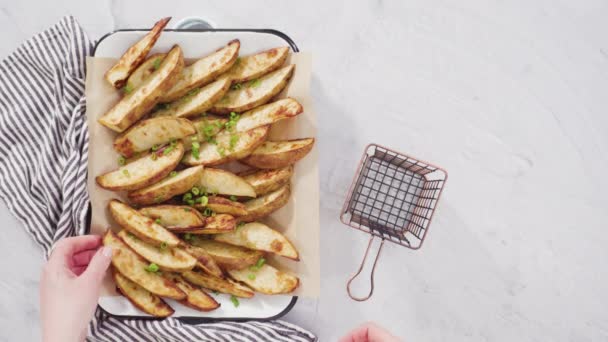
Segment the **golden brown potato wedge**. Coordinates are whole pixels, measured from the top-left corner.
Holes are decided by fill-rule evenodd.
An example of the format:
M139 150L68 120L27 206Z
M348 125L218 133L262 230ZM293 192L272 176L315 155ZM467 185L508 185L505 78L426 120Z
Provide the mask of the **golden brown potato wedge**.
M112 264L116 270L130 280L134 282L150 292L159 296L180 300L185 298L186 294L182 291L172 282L162 277L156 272L148 271L150 265L147 261L137 254L109 229L108 229L103 238L103 245L112 247Z
M146 243L124 229L117 234L131 249L148 261L157 265L161 270L166 271L182 272L193 269L198 261L193 256L178 248L171 248L162 246L158 247Z
M243 159L243 162L251 166L263 169L275 169L284 167L295 163L307 155L311 150L314 144L314 138L305 138L307 139L302 139L283 141L267 141L262 144L247 157Z
M221 76L232 79L233 83L238 83L253 80L277 69L283 65L289 54L289 47L281 47L271 49L252 55L240 57L235 63L229 71Z
M281 271L265 263L262 267L257 270L253 271L249 269L233 270L228 270L228 274L234 279L244 283L251 288L258 292L271 295L276 294L284 294L293 292L299 286L299 278L293 275Z
M154 220L158 220L159 224L171 231L174 232L186 231L194 229L205 227L206 218L200 214L197 210L191 210L191 208L187 206L173 205L157 205L159 206L144 207L139 210L140 213Z
M177 175L168 177L160 181L145 188L128 193L128 197L129 201L135 204L146 205L157 203L160 203L172 197L189 191L196 183L199 180L203 170L203 166L197 166L182 170L177 172Z
M96 181L99 186L103 188L115 191L127 191L140 189L155 183L167 176L179 163L183 156L184 152L183 144L179 142L170 150L164 149L169 153L159 152L152 152L125 165L120 167L116 170L110 172L96 177Z
M217 241L256 250L273 253L294 260L299 260L299 253L291 242L281 233L259 222L252 222L243 225L234 231L229 233L214 235L213 239Z
M230 90L223 98L210 109L210 112L218 114L228 114L232 112L243 112L261 105L267 102L280 92L286 85L293 72L295 65L290 65L281 68L258 79L247 83L239 88Z
M215 277L224 277L223 273L219 266L213 258L205 249L200 247L194 246L188 243L184 243L182 247L184 251L185 251L197 259L197 267L201 269L205 272Z
M214 168L205 168L197 186L202 188L211 193L232 196L255 197L256 194L252 186L240 177L228 171Z
M161 102L165 103L174 101L184 96L193 89L199 87L203 86L213 81L220 75L232 67L238 56L240 45L239 40L233 40L226 46L207 56L200 59L184 68L181 72L176 84L162 96Z
M289 182L291 177L293 174L293 165L290 165L284 168L276 169L256 170L242 174L243 179L253 186L254 190L258 196L263 195L278 189Z
M208 202L205 207L199 204L195 204L195 208L202 211L206 208L210 209L214 212L220 214L228 214L234 216L238 216L247 215L248 213L244 204L221 197L217 196L208 196Z
M264 142L269 131L270 126L266 125L244 132L233 133L228 131L222 131L215 136L216 143L201 143L198 158L190 151L185 154L182 162L187 165L203 165L214 166L243 158L247 156L260 145ZM236 140L232 148L230 142Z
M123 132L154 107L159 100L160 96L166 93L169 88L175 84L178 75L183 68L184 62L182 52L180 47L176 45L170 51L160 66L139 88L132 90L99 119L98 122L107 127L117 132Z
M188 295L185 300L181 301L181 303L194 309L206 312L211 311L217 309L220 305L216 300L200 288L196 288L185 280L182 276L175 274L167 274L166 277L172 281L183 291Z
M244 203L247 213L246 215L240 216L239 215L238 220L244 222L250 222L255 221L268 215L284 206L288 202L290 194L290 183L284 185L280 188L272 192L248 201Z
M228 120L224 118L213 116L208 116L206 115L202 118L196 119L192 119L191 121L195 127L196 131L194 138L190 137L182 140L185 146L187 151L191 150L193 141L198 141L201 145L204 143L209 141L223 129L224 125Z
M303 112L303 108L301 104L292 98L285 98L273 102L250 110L242 114L235 125L235 129L237 132L241 132L265 125L274 123L281 120L294 117Z
M120 292L122 294L137 308L146 313L156 317L167 317L173 314L174 310L164 301L159 297L133 282L115 270L113 272L113 277Z
M183 277L189 282L207 289L229 294L243 298L250 298L254 296L254 292L247 287L231 280L214 277L200 272L193 271L189 271L182 274Z
M188 120L179 118L167 117L159 117L141 121L127 130L127 131L119 135L114 141L114 149L125 157L131 157L137 153L148 150L155 146L159 146L172 140L178 140L196 133L194 125Z
M231 245L211 240L199 238L194 235L190 241L189 241L191 245L204 249L222 269L240 269L248 267L255 264L264 254L260 251L252 250L238 246Z
M170 20L170 17L166 17L157 22L151 30L140 40L126 51L115 65L105 73L105 78L110 84L116 88L121 88L129 76L144 60L149 51L154 45L165 27Z
M165 245L169 247L175 247L179 245L180 241L175 235L157 223L152 219L141 214L129 206L117 200L111 200L108 205L111 215L119 225L139 238L155 246Z
M167 54L165 53L161 53L152 55L145 60L129 77L126 84L129 89L133 90L141 86L144 82L153 72L157 70Z
M201 88L195 88L181 98L173 102L160 106L161 108L153 113L154 116L192 117L204 113L208 110L227 93L230 88L230 79L220 79L209 84Z
M217 214L206 218L204 227L178 231L174 230L172 231L176 232L187 233L196 235L215 234L227 233L233 231L236 227L237 220L233 216L226 214Z

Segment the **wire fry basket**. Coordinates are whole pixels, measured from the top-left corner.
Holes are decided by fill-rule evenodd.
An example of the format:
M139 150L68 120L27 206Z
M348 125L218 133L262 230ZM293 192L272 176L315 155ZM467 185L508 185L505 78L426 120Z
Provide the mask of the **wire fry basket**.
M405 247L416 250L422 246L447 177L447 172L438 167L376 144L369 144L365 150L345 201L340 218L344 224L370 234L369 242L359 269L347 282L347 291L352 300L365 301L372 296L374 288L374 273L379 256L386 240ZM370 279L370 291L366 297L355 297L351 292L351 283L361 272L366 261L370 248L375 237L381 238L381 243L373 263Z

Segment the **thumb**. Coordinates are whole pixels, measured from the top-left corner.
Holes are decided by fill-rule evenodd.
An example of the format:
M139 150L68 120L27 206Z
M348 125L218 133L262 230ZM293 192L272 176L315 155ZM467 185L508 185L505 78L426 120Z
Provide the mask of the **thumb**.
M111 262L112 258L112 248L108 246L103 246L105 247L100 248L90 261L85 271L81 276L94 284L97 284L101 282Z

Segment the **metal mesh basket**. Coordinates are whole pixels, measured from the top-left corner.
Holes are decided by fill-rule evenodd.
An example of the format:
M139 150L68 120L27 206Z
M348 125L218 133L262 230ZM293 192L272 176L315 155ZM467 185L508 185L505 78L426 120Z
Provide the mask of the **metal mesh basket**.
M351 298L361 301L368 299L373 293L374 281L373 276L378 257L386 240L413 249L421 248L447 177L447 172L438 167L384 147L371 143L366 148L352 183L340 216L342 223L370 234L370 240L358 272L348 281L347 290ZM361 273L374 237L378 237L382 240L375 259L371 273L371 288L367 297L354 297L350 289L351 282Z

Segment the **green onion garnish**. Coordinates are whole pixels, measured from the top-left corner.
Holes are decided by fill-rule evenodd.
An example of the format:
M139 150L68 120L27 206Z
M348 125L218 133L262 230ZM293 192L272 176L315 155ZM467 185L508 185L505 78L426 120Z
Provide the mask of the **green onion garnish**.
M195 201L191 199L186 201L187 204L192 206L193 205L195 204Z
M155 273L159 271L159 268L157 264L153 263L151 263L144 269L149 272Z
M232 194L229 198L230 200L234 202L237 201L237 197L233 195Z
M256 275L252 273L253 274L250 274L248 275L248 279L253 280L257 279L256 278Z
M129 94L131 93L133 89L131 85L127 83L122 89L123 93L125 94Z
M124 156L120 156L118 159L118 164L122 166L126 164L126 158Z
M204 212L203 210L203 215L208 217L213 216L214 212L209 208L205 208Z
M200 193L200 189L196 187L194 187L191 189L191 193L194 195L199 195Z
M155 144L151 147L152 152L153 151L157 151L159 148L159 146Z
M162 250L166 250L168 247L167 243L166 242L162 242L160 245L160 249Z
M157 224L161 224L161 220L162 219L159 218L155 219L154 223L155 222Z
M248 85L250 87L255 88L259 86L260 86L261 82L259 79L255 79L255 80L250 81Z
M192 210L189 208L184 208L184 211L189 212Z
M198 203L202 206L206 206L208 203L208 197L206 196L202 196L196 199L197 204Z
M156 70L160 67L162 61L161 58L156 58L153 63L153 67L155 71Z
M169 176L172 177L173 177L177 176L177 172L175 171L171 171L173 172L170 172Z
M182 197L183 202L187 202L187 201L192 199L192 193L187 193L183 195L183 199Z
M237 297L233 295L231 295L230 299L234 306L237 307L240 305L239 301Z
M221 157L224 157L225 155L225 148L222 146L217 146L217 151Z
M242 85L239 83L237 83L232 86L232 90L237 90L241 89Z
M126 176L129 177L130 177L129 171L127 169L123 169L122 173Z

